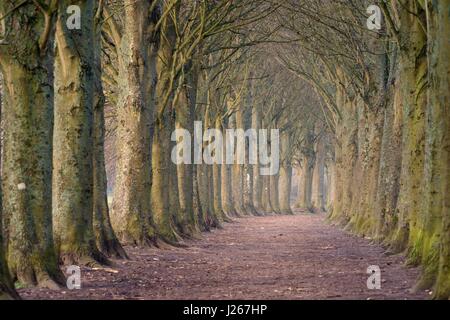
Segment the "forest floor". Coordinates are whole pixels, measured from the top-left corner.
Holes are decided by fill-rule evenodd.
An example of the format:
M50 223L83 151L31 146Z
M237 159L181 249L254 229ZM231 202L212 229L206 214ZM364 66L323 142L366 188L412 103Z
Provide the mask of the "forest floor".
M130 260L115 260L115 267L97 270L82 268L81 280L82 288L78 290L19 289L19 293L25 299L365 299L427 299L429 292L411 293L409 289L413 286L419 273L418 269L405 266L402 255L385 255L384 250L367 239L356 237L326 223L323 214L314 215L298 214L291 216L273 216L240 218L218 230L203 234L202 240L186 240L187 248L155 249L126 247ZM370 265L379 265L382 281L380 290L369 290L366 283L369 276L366 271Z

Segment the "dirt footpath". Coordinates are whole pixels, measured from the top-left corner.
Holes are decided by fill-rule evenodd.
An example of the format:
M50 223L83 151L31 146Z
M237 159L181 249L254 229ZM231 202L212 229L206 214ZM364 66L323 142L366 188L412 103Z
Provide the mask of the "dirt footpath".
M204 234L201 240L187 241L188 248L157 249L126 248L131 259L127 261L115 260L116 265L110 269L95 270L83 268L81 276L82 286L81 290L66 290L55 291L40 289L19 289L21 296L26 299L234 299L427 299L429 292L409 293L420 270L404 267L404 259L400 256L386 256L380 246L371 244L369 240L358 238L327 224L322 215L296 215L241 218L219 230ZM377 264L381 270L381 290L367 290L367 267Z

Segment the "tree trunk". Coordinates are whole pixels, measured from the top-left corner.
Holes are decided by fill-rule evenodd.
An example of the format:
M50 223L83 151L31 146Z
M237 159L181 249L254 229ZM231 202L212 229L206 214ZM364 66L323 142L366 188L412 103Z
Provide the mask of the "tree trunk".
M302 188L303 192L301 196L301 203L300 208L301 208L310 212L313 212L312 201L312 183L314 167L314 161L315 163L314 157L306 157L305 162L305 166L304 170L303 183Z
M402 134L401 130L402 118L402 107L400 102L399 79L396 79L391 92L387 94L392 97L387 100L384 115L384 119L383 138L381 144L381 153L379 175L378 179L379 183L375 207L378 219L376 233L381 237L385 237L388 244L396 226L397 214L396 209L400 186L401 158L401 146Z
M290 204L290 199L292 184L292 170L291 159L292 157L290 147L291 149L291 143L289 132L283 132L281 138L281 156L282 162L280 167L279 180L279 199L280 209L281 213L286 214L293 214Z
M194 183L193 192L193 198L194 196L193 206L195 215L196 223L199 227L200 231L210 231L210 227L206 224L206 212L205 214L204 209L202 206L199 183L199 179L201 175L199 171L200 169L199 165L195 165L193 168L193 185Z
M157 236L152 221L150 200L151 178L151 139L153 103L151 92L147 92L150 82L152 82L155 71L150 68L155 64L150 60L155 59L154 51L157 47L148 43L155 37L153 28L155 21L151 21L148 17L148 11L151 5L150 1L142 1L137 4L132 0L125 1L124 28L119 50L119 71L118 80L120 89L117 113L116 154L117 154L115 183L111 214L112 225L120 241L125 244L140 245L157 245Z
M262 204L263 210L265 214L270 214L274 212L274 210L271 205L270 186L270 176L266 175L260 177L262 177L263 192L262 190Z
M169 172L171 173L169 176L169 211L171 214L171 218L170 222L172 227L172 231L176 238L177 242L182 240L182 237L187 237L188 239L191 235L188 226L187 219L185 215L182 211L180 205L180 199L178 181L177 167L176 162L170 161L166 164L169 166ZM175 127L175 112L174 108L171 109L170 124L170 132L173 132ZM170 152L176 148L176 141L170 141L168 151Z
M252 215L256 215L258 214L254 206L253 201L254 184L253 181L253 164L250 164L250 148L253 141L249 141L253 138L248 136L248 139L245 139L244 146L244 151L245 155L244 160L245 163L242 168L243 170L242 174L243 176L243 201L245 210L247 214ZM245 132L248 129L256 129L252 127L252 117L253 109L252 84L250 83L247 91L247 96L244 104L245 108L242 113L242 128ZM254 136L256 143L258 138ZM252 78L252 74L250 72L250 78ZM258 134L258 131L255 132Z
M278 173L270 175L269 177L270 197L270 201L273 212L277 214L281 214L282 213L280 208L279 199L279 180L280 174L278 171Z
M198 75L198 71L196 66L188 66L183 84L179 90L175 105L176 111L176 129L185 129L189 132L191 139L191 147L190 154L193 155L193 147L194 117L196 102ZM192 235L198 232L198 226L196 222L193 205L193 164L183 164L185 163L177 165L177 170L179 193L179 198L181 213L185 220L185 231L188 235Z
M279 201L280 205L280 209L283 214L293 214L292 210L290 206L290 198L292 183L292 165L282 165L280 169L279 187L280 191L280 199Z
M108 263L108 259L97 249L93 228L93 118L94 96L94 74L92 64L93 58L93 27L94 1L67 1L59 1L59 13L56 30L57 50L57 55L55 71L55 112L53 165L54 169L53 190L53 214L55 226L55 239L62 261L67 264L87 264ZM82 20L81 31L68 30L66 24L68 17L66 10L67 6L77 4L81 8Z
M154 218L158 234L162 236L164 240L172 244L179 240L173 228L174 223L170 205L170 196L171 174L175 174L176 172L171 171L171 165L170 152L167 147L170 143L170 139L171 133L170 128L171 116L164 111L156 117L155 128L153 139L152 156L152 172L153 176L151 192L151 199ZM168 105L165 109L170 109Z
M231 175L232 166L223 161L223 163L221 166L221 192L222 208L224 212L227 216L234 216L236 215L234 211L233 204L233 197ZM226 126L224 123L222 133L224 138L226 135ZM223 155L226 155L226 144L224 140L223 145Z
M263 202L262 198L263 194L263 178L260 174L259 155L256 155L257 163L253 165L253 173L252 177L253 181L253 204L257 214L261 214L264 210L262 203ZM252 110L252 129L256 130L258 135L260 130L262 126L262 122L261 117L259 106L255 105Z
M331 211L334 204L334 203L336 191L336 187L335 183L336 177L336 165L334 160L329 160L326 166L326 173L327 171L326 178L327 176L326 192L327 196L326 197L326 205L327 211Z
M304 191L303 189L304 183L304 163L302 163L298 166L297 171L297 199L294 206L296 207L294 208L301 208L302 206L302 199Z
M221 167L224 165L219 163L214 162L212 166L213 184L213 204L215 213L221 221L230 222L231 220L224 211L222 205L222 193L227 191L222 189L222 182ZM222 132L222 125L219 116L215 122L215 128L218 132ZM225 153L223 153L222 158L224 157ZM224 142L222 145L225 146Z
M450 29L450 23L448 17L449 0L437 2L426 1L428 29L428 48L429 86L426 119L425 171L424 186L425 200L423 206L423 213L426 217L423 226L423 252L422 263L424 267L422 276L418 288L434 285L433 296L438 299L450 299L450 198L449 194L450 186L450 117L448 113L448 107L450 103L449 83L450 67L449 57L450 47L448 40Z
M238 216L242 216L247 214L245 210L244 203L244 164L238 163L237 159L241 159L245 149L237 143L235 143L235 156L236 154L235 162L232 166L232 175L233 195L233 199L235 212ZM243 129L243 119L242 110L238 110L230 119L230 128L236 129Z
M95 37L94 41L95 53L94 51L95 58L93 66L95 71L94 83L94 123L93 134L94 138L93 155L93 174L94 178L93 187L93 203L94 208L93 215L93 225L97 246L102 253L108 256L118 258L127 258L127 255L119 242L113 230L111 223L107 197L107 179L105 163L105 152L104 148L105 134L105 120L104 115L105 97L103 92L101 62L101 31L102 25L98 15L95 22Z
M233 174L232 178L233 184L233 194L234 208L237 214L241 216L248 214L245 210L244 201L244 164L240 164L237 160L242 158L242 154L245 154L245 147L243 148L237 143L235 143L235 150L236 160L233 166ZM244 122L242 112L242 110L238 110L232 117L233 128L237 130L244 128Z
M10 277L9 269L7 264L6 257L4 250L5 246L3 240L3 232L2 219L3 221L2 212L2 186L0 183L0 300L4 300L17 299L19 298L15 290L14 285ZM5 103L2 95L3 87L3 81L2 74L0 74L0 131L4 130L3 129L1 124L3 124L2 117L2 110ZM2 166L3 150L1 140L0 143L0 169Z
M3 107L3 131L4 135L2 176L3 190L3 209L5 228L8 232L6 240L6 253L9 269L13 279L24 285L36 285L52 288L64 283L64 278L59 269L54 246L52 231L51 200L52 190L51 186L52 176L53 91L51 82L53 55L39 48L40 33L45 17L31 4L14 10L10 16L5 18L12 29L5 33L7 37L0 51L0 69L3 75L4 102ZM11 4L2 6L0 13L3 17L3 10L11 9ZM24 28L19 27L23 20L30 24Z
M161 27L160 47L157 56L157 81L155 94L156 106L155 124L152 147L152 172L151 203L158 234L162 236L165 241L173 244L179 239L173 228L174 221L170 206L170 176L177 173L171 170L171 151L166 147L171 145L171 131L174 127L174 122L172 118L172 113L174 93L174 84L177 79L174 79L171 70L173 62L173 54L175 49L176 35L171 16L166 16L163 20Z
M316 160L313 173L312 190L312 206L320 212L326 211L325 204L324 176L325 162L325 155L324 142L321 138L317 143Z
M403 113L402 146L402 161L400 181L400 190L398 202L398 221L396 233L393 240L392 248L393 252L399 252L409 247L411 261L418 260L422 249L417 247L416 239L420 232L417 228L422 194L421 185L423 177L425 122L425 117L426 97L425 93L427 65L425 45L426 39L422 24L415 15L411 14L403 9L400 16L401 23L400 38L405 44L400 47L399 56L401 93ZM412 12L419 10L414 1L408 1L407 5Z

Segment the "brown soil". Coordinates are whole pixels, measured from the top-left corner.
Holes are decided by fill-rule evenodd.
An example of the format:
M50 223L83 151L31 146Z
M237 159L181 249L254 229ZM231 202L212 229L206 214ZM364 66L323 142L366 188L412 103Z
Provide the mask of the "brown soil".
M201 240L187 241L188 248L154 249L126 248L131 259L127 261L116 260L113 269L94 270L82 267L82 289L76 290L19 289L21 296L25 299L298 299L427 299L429 292L410 293L410 289L414 284L420 270L404 266L404 258L399 255L385 255L383 249L378 245L371 244L370 240L350 235L326 223L323 215L298 215L291 216L274 216L241 218L219 230L204 234ZM369 290L366 285L367 277L366 270L369 265L377 265L381 268L382 286L380 290Z

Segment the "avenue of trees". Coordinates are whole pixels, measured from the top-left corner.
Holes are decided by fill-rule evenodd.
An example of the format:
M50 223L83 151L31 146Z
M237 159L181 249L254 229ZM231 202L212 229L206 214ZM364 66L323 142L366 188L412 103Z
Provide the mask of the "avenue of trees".
M415 290L432 288L434 298L450 299L450 179L449 0L336 1L317 0L0 0L1 189L0 193L0 298L18 298L13 283L56 289L66 285L62 265L108 266L112 258L128 259L124 246L159 247L177 246L238 217L250 215L293 214L294 207L306 212L328 212L329 221L384 245L389 252L407 254L408 263L423 267ZM226 129L279 129L280 169L275 175L261 175L260 166L248 160L249 142L235 152L245 152L245 164L175 164L172 159L174 129L185 128L194 139L195 121L201 121L203 130L216 128L226 136ZM379 6L383 17L380 30L369 30L365 22L370 14L365 10L372 4ZM201 145L205 151L217 137L208 137Z

